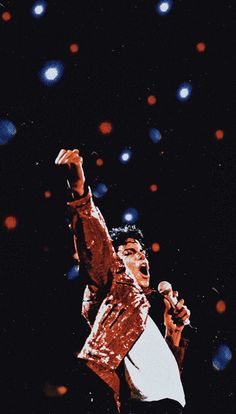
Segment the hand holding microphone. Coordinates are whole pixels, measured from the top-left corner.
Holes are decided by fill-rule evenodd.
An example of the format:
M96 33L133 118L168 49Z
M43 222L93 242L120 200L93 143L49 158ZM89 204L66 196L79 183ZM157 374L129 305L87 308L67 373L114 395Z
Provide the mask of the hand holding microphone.
M177 298L172 289L172 285L167 281L163 281L159 283L158 288L159 293L164 296L167 309L165 313L165 325L170 328L174 329L174 325L180 328L181 332L185 325L191 326L189 318L190 312L188 308L184 305L184 301L182 298L179 302ZM170 316L170 312L171 308L173 309L172 316Z

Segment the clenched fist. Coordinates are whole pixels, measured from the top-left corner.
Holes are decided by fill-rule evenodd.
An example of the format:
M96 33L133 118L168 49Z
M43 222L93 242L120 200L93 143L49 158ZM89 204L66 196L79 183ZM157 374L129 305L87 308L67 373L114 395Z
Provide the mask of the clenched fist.
M71 170L73 169L73 178L71 178L71 176L68 178L73 192L78 193L81 197L84 193L84 189L85 177L82 165L83 163L83 158L81 157L78 149L70 150L61 149L55 160L55 164L60 165L68 165L70 171Z

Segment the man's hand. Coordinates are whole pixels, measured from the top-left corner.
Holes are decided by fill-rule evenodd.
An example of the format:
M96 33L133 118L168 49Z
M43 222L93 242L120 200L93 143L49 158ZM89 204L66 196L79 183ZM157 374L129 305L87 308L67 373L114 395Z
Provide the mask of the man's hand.
M171 337L175 346L178 346L181 336L183 330L185 326L184 322L188 319L189 319L190 313L189 309L184 305L184 301L183 299L179 300L175 307L175 309L172 308L170 302L166 299L164 299L165 304L164 319L164 323L166 327L166 332L165 337ZM173 293L175 297L178 297L178 292L173 292Z
M81 157L78 149L70 150L61 149L55 161L55 164L60 165L68 165L70 171L71 170L73 169L73 179L69 178L69 181L73 192L78 193L81 197L84 193L84 189L85 177L82 165L83 163L83 158Z

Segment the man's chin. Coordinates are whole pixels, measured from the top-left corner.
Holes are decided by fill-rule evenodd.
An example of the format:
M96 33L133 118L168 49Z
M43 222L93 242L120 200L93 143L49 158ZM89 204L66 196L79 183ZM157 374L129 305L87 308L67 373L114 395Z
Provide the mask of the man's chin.
M139 284L139 286L145 288L149 287L150 279L149 281L149 277L148 279L141 280Z

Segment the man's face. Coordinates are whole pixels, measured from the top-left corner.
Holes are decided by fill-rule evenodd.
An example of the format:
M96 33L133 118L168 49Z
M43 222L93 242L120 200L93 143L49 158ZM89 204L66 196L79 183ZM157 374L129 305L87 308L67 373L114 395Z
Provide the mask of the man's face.
M149 263L146 257L145 251L143 249L140 243L136 240L132 238L128 238L124 245L120 245L118 249L118 254L123 260L127 268L131 271L137 282L141 287L148 287L150 278L149 269Z

